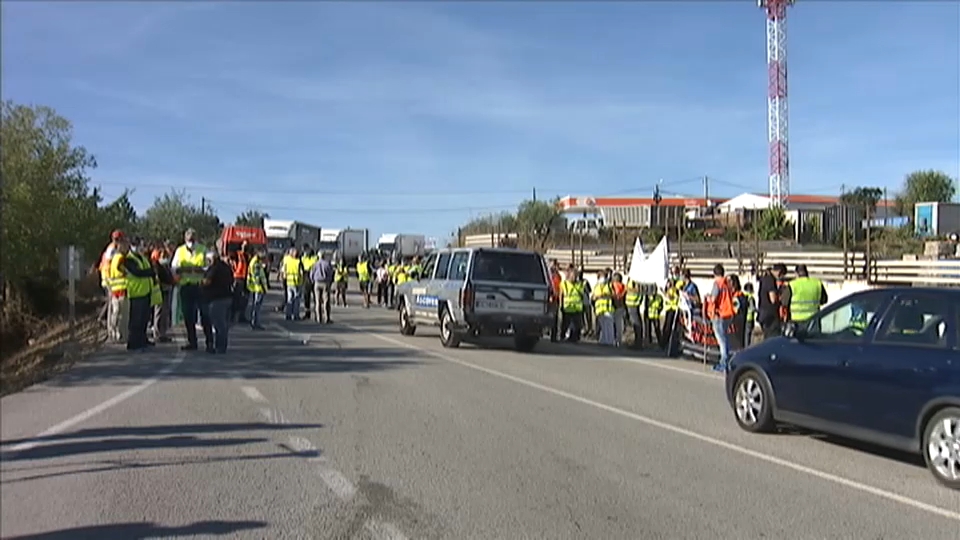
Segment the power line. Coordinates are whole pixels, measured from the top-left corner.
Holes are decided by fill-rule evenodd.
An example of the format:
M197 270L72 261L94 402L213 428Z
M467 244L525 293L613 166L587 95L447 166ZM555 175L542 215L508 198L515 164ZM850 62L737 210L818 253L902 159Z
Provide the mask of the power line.
M487 195L529 195L532 189L537 190L538 195L545 191L554 193L563 192L574 194L588 191L588 187L577 187L573 189L545 189L536 187L520 189L497 189L454 191L422 190L418 191L404 190L395 190L387 191L375 190L368 192L361 189L348 191L304 188L281 188L265 187L259 190L255 187L223 186L196 184L184 184L178 185L149 183L95 182L90 183L100 187L114 187L132 190L139 188L148 188L192 192L203 192L256 194L274 194L344 196L356 196L360 195L421 198L430 197L474 196ZM601 197L609 197L651 191L655 184L637 186L603 194L590 194ZM702 176L680 180L664 182L661 186L675 186L702 180ZM584 186L590 184L584 181Z
M419 191L404 190L400 191L387 191L375 190L368 192L361 189L348 191L302 188L277 188L267 187L260 189L254 187L199 185L178 185L143 183L134 184L111 182L93 182L99 186L110 186L133 190L140 188L153 188L169 190L199 191L258 194L260 193L279 194L343 196L354 196L367 194L377 196L407 196L420 198L434 196L468 196L502 194L529 194L531 188L502 190L497 189L465 191L439 191L435 190Z
M265 205L252 202L227 201L218 199L207 199L207 205L215 210L223 209L223 207L259 210L279 210L312 211L327 213L390 214L444 213L463 213L490 212L510 210L515 210L517 205L484 206L464 207L447 207L443 206L431 207L408 208L401 206L384 208L358 207L352 208L309 206L273 205Z

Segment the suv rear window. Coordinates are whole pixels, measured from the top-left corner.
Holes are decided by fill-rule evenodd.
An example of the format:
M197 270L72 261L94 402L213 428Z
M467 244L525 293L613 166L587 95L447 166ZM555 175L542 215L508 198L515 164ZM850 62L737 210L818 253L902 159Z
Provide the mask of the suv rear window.
M480 281L507 282L514 283L536 284L540 285L547 284L540 256L529 253L515 253L496 251L486 251L482 250L475 253L473 265L473 279Z

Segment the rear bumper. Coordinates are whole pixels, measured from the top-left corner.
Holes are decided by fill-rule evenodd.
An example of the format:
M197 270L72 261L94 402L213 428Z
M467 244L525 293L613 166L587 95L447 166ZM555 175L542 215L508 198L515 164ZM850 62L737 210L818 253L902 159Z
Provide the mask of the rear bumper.
M515 333L541 333L545 329L551 327L555 322L555 314L549 313L542 315L487 314L472 314L465 317L466 325L471 328L481 329L487 332L511 330Z

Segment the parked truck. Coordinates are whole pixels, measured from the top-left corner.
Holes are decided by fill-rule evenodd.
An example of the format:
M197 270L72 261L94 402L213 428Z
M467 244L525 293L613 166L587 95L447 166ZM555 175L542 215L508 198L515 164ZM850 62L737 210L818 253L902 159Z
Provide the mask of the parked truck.
M417 256L424 256L426 248L426 239L424 235L406 234L382 234L378 240L377 249L381 253L391 257L401 258Z
M264 230L266 235L269 264L268 268L277 271L284 255L291 247L301 248L305 244L315 248L320 240L321 229L317 226L309 225L298 221L286 220L264 219Z
M914 207L914 222L915 232L922 237L942 237L960 233L960 203L946 202L917 202Z
M349 266L354 266L357 262L360 255L367 252L369 244L369 229L355 229L347 228L345 229L325 229L321 231L317 250L323 252L337 253L342 260Z

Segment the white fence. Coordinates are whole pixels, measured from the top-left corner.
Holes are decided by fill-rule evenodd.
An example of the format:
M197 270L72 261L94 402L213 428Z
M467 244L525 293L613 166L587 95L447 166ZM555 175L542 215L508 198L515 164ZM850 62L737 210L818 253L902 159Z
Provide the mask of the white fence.
M891 260L875 260L868 266L865 254L861 252L850 252L845 255L841 252L772 252L763 254L759 260L740 259L725 257L686 257L685 267L689 269L694 277L706 278L712 276L714 265L722 264L726 271L742 274L755 274L762 267L778 263L785 264L791 273L797 265L804 264L812 276L831 281L866 281L870 283L890 285L924 285L960 287L960 260L921 260L913 261ZM617 256L616 261L612 254L584 251L583 256L583 267L587 272L610 268L622 271L629 267L630 255ZM549 250L546 254L547 259L556 259L564 266L572 263L580 267L580 253L567 250ZM674 253L670 255L671 264L677 264L678 259Z

